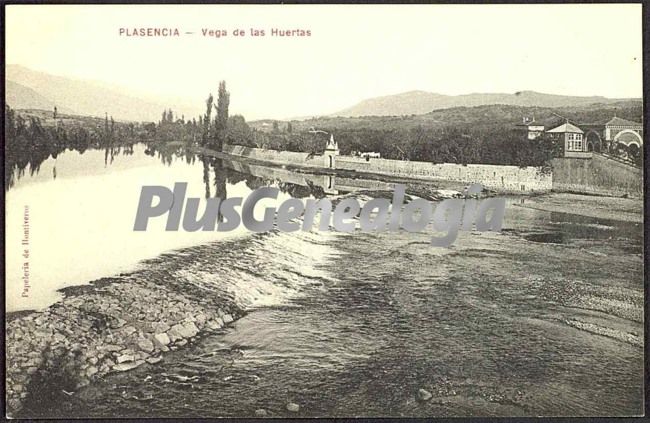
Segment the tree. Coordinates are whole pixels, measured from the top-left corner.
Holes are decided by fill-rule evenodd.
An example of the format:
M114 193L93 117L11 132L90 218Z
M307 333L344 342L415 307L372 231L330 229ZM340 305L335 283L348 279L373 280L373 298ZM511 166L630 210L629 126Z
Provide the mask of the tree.
M235 145L242 145L251 147L255 147L252 132L250 128L246 122L244 117L240 115L235 115L230 117L228 123L225 140L228 144Z
M292 134L293 130L291 122L288 122L287 127L287 132Z
M228 123L229 105L230 94L226 89L226 81L221 81L219 85L218 96L216 108L217 115L215 119L215 133L213 137L214 141L213 147L219 151L221 151L223 144Z
M203 124L203 129L201 143L202 146L206 146L208 144L209 136L209 130L211 119L211 113L213 105L213 97L211 93L206 101L206 111L205 115L202 120Z
M9 105L5 104L5 136L6 142L14 142L13 137L14 138L16 134L15 113Z

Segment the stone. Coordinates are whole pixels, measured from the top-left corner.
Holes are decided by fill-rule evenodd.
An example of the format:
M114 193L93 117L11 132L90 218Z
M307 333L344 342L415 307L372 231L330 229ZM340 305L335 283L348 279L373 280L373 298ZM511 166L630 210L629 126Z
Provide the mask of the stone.
M120 351L124 348L121 346L110 344L106 344L101 348L107 351L115 352Z
M223 328L223 321L219 318L217 318L217 319L209 321L207 324L207 327L212 330L216 330L221 328L222 326Z
M154 345L153 342L148 339L144 338L141 338L138 342L138 347L143 351L151 353L154 349Z
M187 322L183 327L185 331L185 337L192 337L198 334L199 330L194 322Z
M167 333L157 333L154 337L155 342L160 346L167 346L171 341Z
M91 366L86 370L86 374L89 378L90 377L96 374L99 370L95 366Z
M172 342L183 338L182 332L183 333L184 332L183 327L181 324L177 324L173 326L172 326L168 332L167 333L167 334Z
M255 415L259 417L262 417L267 416L267 413L265 409L258 409L255 411Z
M117 363L123 363L129 361L134 361L135 359L135 357L133 355L129 354L122 354L117 357Z
M122 329L121 330L121 331L124 336L128 336L134 333L137 330L132 326L127 326Z
M200 313L195 316L195 321L199 324L201 325L205 323L207 319L207 318L204 313Z
M159 356L155 357L150 357L144 360L146 361L146 362L150 364L154 364L158 363L163 360L162 356Z
M26 363L26 366L31 367L37 367L41 365L43 361L43 359L39 357L40 358L29 358ZM12 355L14 354L13 352Z
M432 394L428 391L423 389L419 389L418 392L418 398L423 401L427 401L432 398Z
M288 411L294 412L298 412L300 409L299 405L295 403L288 403L286 407Z
M184 324L176 324L167 332L171 340L174 341L184 338L188 338L194 336L198 333L198 329L193 322L187 322Z
M126 321L126 320L119 318L117 318L110 322L110 327L115 329L123 327L127 322Z
M181 347L179 346L183 346L186 345L188 341L185 339L181 339L183 340L179 340L175 345Z
M154 323L146 322L141 325L141 327L142 331L146 333L155 333Z
M234 321L233 317L229 314L224 314L222 317L223 320L225 324L226 324L230 323Z
M112 367L112 370L117 371L125 371L130 370L139 366L145 363L145 361L143 360L138 360L138 361L126 363L121 363L116 365Z
M162 333L167 332L170 328L170 326L164 322L158 322L153 324L154 332L158 334L158 333Z

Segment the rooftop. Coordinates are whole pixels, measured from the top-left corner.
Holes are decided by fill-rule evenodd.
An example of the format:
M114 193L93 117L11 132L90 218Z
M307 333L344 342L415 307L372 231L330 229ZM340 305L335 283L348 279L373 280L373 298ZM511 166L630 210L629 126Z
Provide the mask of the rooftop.
M617 117L615 117L606 123L606 126L642 126L642 124L637 122L635 122Z
M570 123L567 122L559 126L548 131L546 132L553 133L578 133L582 134L584 133L581 129L574 125Z

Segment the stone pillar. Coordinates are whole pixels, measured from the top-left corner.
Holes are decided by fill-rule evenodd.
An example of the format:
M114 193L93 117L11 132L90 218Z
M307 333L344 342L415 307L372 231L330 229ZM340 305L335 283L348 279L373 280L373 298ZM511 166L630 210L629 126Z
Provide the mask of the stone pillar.
M327 144L323 155L324 159L324 167L330 169L336 169L335 156L339 155L339 151L338 146L332 135L331 135L330 139Z

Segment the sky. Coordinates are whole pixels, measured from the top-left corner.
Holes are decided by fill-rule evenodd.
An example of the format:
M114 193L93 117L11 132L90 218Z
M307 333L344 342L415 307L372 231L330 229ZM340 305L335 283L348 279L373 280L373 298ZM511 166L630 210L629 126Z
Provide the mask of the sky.
M525 90L567 95L619 97L642 97L642 10L640 4L533 5L133 5L8 5L6 11L6 64L18 64L51 74L100 81L125 87L135 94L154 99L174 98L203 103L209 91L216 94L219 80L226 80L231 95L230 114L241 113L248 119L305 117L336 112L367 98L415 90L421 90L451 95L484 92L512 93ZM120 28L149 28L179 28L181 37L120 37ZM269 37L271 28L310 30L311 37ZM202 28L229 32L226 37L203 37ZM250 28L265 29L267 37L251 37ZM247 31L244 37L232 36L235 28Z

